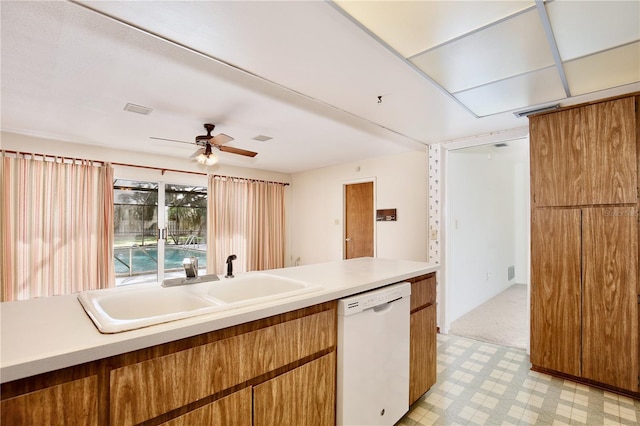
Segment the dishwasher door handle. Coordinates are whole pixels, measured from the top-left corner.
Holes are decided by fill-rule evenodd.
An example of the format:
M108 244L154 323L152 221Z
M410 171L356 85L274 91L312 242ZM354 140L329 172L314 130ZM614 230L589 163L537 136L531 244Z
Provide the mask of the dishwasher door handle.
M398 298L390 301L376 306L372 308L374 312L379 313L379 312L383 312L391 308L391 304L397 301L402 299L402 296Z

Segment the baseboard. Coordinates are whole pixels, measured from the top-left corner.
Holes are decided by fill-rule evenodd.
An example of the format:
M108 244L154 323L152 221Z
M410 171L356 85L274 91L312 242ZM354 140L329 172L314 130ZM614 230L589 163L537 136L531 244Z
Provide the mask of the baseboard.
M537 372L572 381L578 383L597 388L610 392L629 397L633 399L640 400L640 392L634 392L624 389L617 388L609 385L587 379L582 378L536 366L532 365L530 370Z

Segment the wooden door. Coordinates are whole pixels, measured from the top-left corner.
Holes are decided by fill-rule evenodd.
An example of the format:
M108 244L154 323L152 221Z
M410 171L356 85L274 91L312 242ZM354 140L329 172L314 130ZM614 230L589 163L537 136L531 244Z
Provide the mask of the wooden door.
M362 257L373 257L374 253L373 244L374 220L373 193L373 182L364 182L366 183L350 184L345 186L345 225L344 248L344 258L348 259Z
M635 98L631 97L596 104L585 107L582 115L584 121L586 153L586 168L589 172L585 174L585 204L612 204L637 203L637 167L635 105Z
M583 364L582 377L624 389L637 392L639 371L637 282L638 278L638 210L634 207L602 207L583 209L583 269L584 283L583 306Z
M577 209L534 209L531 222L531 337L531 363L535 366L577 376L581 375L581 211Z
M265 382L254 387L254 426L300 425L317 426L335 425L336 367L336 355L334 351L324 356Z
M530 152L531 174L531 193L532 205L536 207L547 206L571 206L585 204L584 185L585 162L584 143L582 131L581 109L574 109L554 113L530 117Z

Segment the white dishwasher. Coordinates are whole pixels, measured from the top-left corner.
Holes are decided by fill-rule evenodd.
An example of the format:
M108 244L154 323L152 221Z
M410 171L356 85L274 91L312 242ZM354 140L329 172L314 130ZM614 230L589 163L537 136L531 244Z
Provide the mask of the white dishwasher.
M411 287L410 283L401 283L338 300L337 425L362 426L393 425L409 410L409 357L410 299Z

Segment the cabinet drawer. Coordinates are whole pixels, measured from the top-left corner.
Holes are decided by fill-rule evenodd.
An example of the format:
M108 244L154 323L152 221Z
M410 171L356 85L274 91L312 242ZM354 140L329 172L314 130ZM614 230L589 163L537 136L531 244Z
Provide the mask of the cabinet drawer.
M419 308L435 302L436 300L436 276L434 272L430 274L426 275L410 280L411 284L411 303L410 308L412 312Z
M162 424L164 426L214 425L225 425L248 426L252 426L252 392L250 386L244 389L227 396Z
M147 420L205 397L239 384L335 345L336 341L336 310L332 309L188 349L113 370L110 375L111 423L117 425L134 424Z
M98 380L96 375L46 388L2 401L0 405L0 424L7 425L39 425L43 424L52 425L98 425Z

